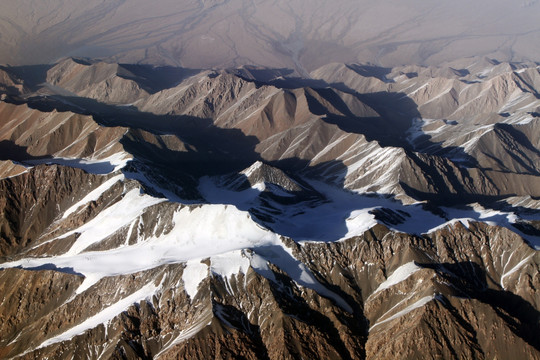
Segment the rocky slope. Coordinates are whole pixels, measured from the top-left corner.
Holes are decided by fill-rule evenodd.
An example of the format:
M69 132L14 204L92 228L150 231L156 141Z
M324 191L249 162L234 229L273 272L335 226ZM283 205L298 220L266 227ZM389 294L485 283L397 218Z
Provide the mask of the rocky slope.
M0 115L0 357L25 359L60 358L198 358L281 359L285 358L360 359L401 358L540 358L540 262L539 101L540 72L537 64L465 60L437 68L408 66L389 69L357 64L329 64L312 72L309 78L297 78L289 71L251 67L222 70L194 71L66 59L55 65L31 70L5 67ZM14 92L10 81L20 85Z

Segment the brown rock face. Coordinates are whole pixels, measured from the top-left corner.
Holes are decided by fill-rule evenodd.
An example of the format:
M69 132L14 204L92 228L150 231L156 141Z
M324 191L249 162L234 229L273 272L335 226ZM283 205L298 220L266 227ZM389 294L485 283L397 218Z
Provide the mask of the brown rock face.
M54 92L58 87L64 92L68 92L76 96L81 96L90 98L107 103L117 103L124 104L131 103L143 97L148 96L148 92L143 89L136 81L132 80L136 76L121 66L116 64L98 63L93 64L83 61L69 58L50 69L47 73L47 82L54 87L48 90Z
M0 252L1 256L10 256L15 255L36 245L35 240L45 233L54 221L68 206L74 197L83 197L85 193L105 180L106 177L89 174L79 169L55 165L40 165L16 177L0 180L0 191L2 195L0 199L0 230L1 237Z
M392 232L380 225L361 236L341 243L323 244L308 244L292 249L293 253L315 273L318 280L352 305L352 312L345 311L332 301L298 285L272 264L273 281L261 276L254 268L230 277L211 275L202 281L195 296L186 294L183 273L188 270L182 265L169 265L138 274L103 279L83 293L75 292L82 277L54 271L33 271L10 269L1 272L4 280L3 322L5 337L2 350L5 357L38 348L25 354L23 358L83 356L121 358L145 357L172 358L240 357L247 358L327 358L372 359L384 357L406 358L423 357L427 353L434 357L505 357L515 353L521 357L534 358L538 356L538 341L533 335L538 326L538 255L511 232L480 224L473 224L468 230L463 227L448 227L428 236L416 237ZM152 295L125 310L106 323L68 339L38 347L48 337L64 333L74 326L105 312L119 302L149 285L156 288ZM381 290L380 285L403 267L403 263L419 268L404 280ZM509 274L509 268L520 266L520 277L528 280L511 280L518 274ZM515 259L506 260L510 252ZM15 277L17 286L11 286Z
M32 108L26 105L16 105L1 101L0 106L0 116L7 121L0 123L0 146L3 158L21 161L52 157L103 159L122 151L122 146L119 141L128 129L117 127L105 128L98 125L91 117L69 112L59 112L54 110L50 112L43 112Z

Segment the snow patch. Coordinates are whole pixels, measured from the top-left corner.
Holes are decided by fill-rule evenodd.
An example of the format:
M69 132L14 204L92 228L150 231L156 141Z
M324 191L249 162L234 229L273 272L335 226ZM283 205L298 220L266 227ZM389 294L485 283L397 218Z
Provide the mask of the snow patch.
M208 266L199 260L189 260L187 262L182 275L182 279L184 283L184 287L187 293L192 300L195 296L197 294L199 285L208 275Z
M263 166L263 164L261 161L257 161L254 163L248 168L242 171L240 174L244 174L247 177L251 176L252 174Z
M35 166L36 165L44 164L51 165L53 164L77 168L81 169L89 173L102 175L114 172L124 167L128 161L132 160L131 156L128 153L120 152L103 159L88 159L56 157L44 159L34 159L25 161L25 163Z
M245 209L249 208L251 203L255 201L261 190L255 188L251 188L241 191L236 191L217 187L212 178L206 176L199 179L199 191L206 200L214 204L233 204L239 208Z
M255 223L248 212L242 211L231 205L204 205L196 208L185 207L176 212L173 216L174 228L171 232L158 238L147 240L158 246L176 244L184 258L201 258L226 253L231 251L279 242L278 236Z
M159 199L140 193L140 189L133 189L124 195L124 197L119 201L101 212L93 219L79 228L71 231L62 235L57 238L64 238L76 233L81 234L66 254L67 256L72 255L79 254L91 245L99 242L105 239L123 227L128 225L144 212L146 208L164 201L164 199Z
M80 286L76 289L75 293L76 295L80 294L84 292L90 288L100 280L103 277L96 274L89 274L87 275L86 275L83 281Z
M352 211L350 215L346 220L347 232L343 239L351 238L352 237L361 235L368 230L377 224L377 222L374 215L369 212L375 208L369 208L365 209Z
M108 307L79 324L64 332L45 341L35 349L39 349L57 343L69 340L76 336L96 327L101 324L105 324L124 311L130 306L143 300L149 300L157 291L162 285L157 286L153 283L149 283L140 289L127 297Z
M471 218L457 218L442 223L442 224L436 226L428 230L425 234L429 234L442 229L446 227L450 226L454 227L457 223L461 223L462 225L468 229L469 229L469 223L475 221L475 219Z
M251 264L250 257L247 256L243 250L238 250L214 256L211 257L211 268L212 273L216 274L228 279L234 275L241 273L246 274Z
M399 267L382 283L379 286L374 292L373 295L379 292L389 288L405 280L418 271L422 269L413 261L403 265Z
M124 179L124 175L118 175L111 178L86 195L85 197L65 211L62 217L62 220L66 218L77 210L82 206L90 202L98 200L105 191L112 187L115 183Z
M335 301L337 305L347 312L352 313L353 311L349 304L345 300L335 293L329 290L320 283L318 281L307 267L300 261L294 257L291 249L281 244L281 245L262 247L255 249L258 254L271 262L287 273L287 275L299 285L313 290L319 294Z
M253 253L251 257L251 266L254 270L256 272L260 275L271 281L276 282L277 282L276 278L274 274L268 265L268 261L262 257L255 253Z
M514 273L517 271L529 261L535 254L533 253L522 260L516 265L511 269L509 271L505 272L501 275L500 282L501 287L506 290L506 286L505 288L504 283L505 278Z
M418 308L422 307L437 297L435 295L431 295L422 298L404 309L385 319L377 322L372 326L370 327L369 331L373 330L375 327L403 316L409 313ZM385 316L386 314L381 317L381 318Z
M170 349L179 344L189 339L197 334L201 330L206 326L210 325L212 318L212 312L209 308L201 314L192 324L183 330L174 338L164 343L163 348L156 354L154 358L157 359L164 354Z
M92 251L82 252L87 246L113 233L127 224L134 222L147 206L160 199L155 199L149 203L139 195L136 189L126 195L125 199L131 200L139 198L138 202L128 201L116 203L114 214L109 216L104 211L92 221L82 227L63 236L76 232L82 233L77 241L67 254L53 257L29 258L1 264L1 268L18 267L33 269L47 265L65 272L83 274L86 278L78 291L82 292L104 277L133 273L150 269L161 265L188 261L194 259L198 260L209 257L212 259L212 271L226 276L239 271L246 271L249 266L249 258L237 251L243 249L269 245L281 244L278 235L262 228L252 220L248 213L239 210L232 206L218 205L206 205L193 209L185 206L173 215L174 228L165 235L143 239L136 244L103 251ZM194 286L188 286L189 293L195 294ZM114 221L113 216L120 216L119 220Z

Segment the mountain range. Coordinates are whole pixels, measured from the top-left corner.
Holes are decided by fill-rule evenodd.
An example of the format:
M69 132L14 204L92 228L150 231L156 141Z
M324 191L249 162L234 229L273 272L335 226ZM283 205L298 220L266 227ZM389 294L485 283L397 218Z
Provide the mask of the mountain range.
M485 57L459 59L437 66L382 66L365 63L331 63L312 69L245 65L219 69L200 70L169 65L132 64L68 57L51 65L0 66L0 334L0 357L23 359L63 358L256 359L311 358L343 359L422 358L540 358L540 180L540 64L532 62L501 62ZM226 6L226 2L201 2L205 7Z

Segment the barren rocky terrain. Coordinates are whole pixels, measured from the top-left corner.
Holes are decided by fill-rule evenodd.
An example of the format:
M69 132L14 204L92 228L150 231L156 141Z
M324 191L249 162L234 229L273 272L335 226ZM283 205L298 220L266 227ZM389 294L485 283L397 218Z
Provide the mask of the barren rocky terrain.
M532 62L499 62L484 57L461 60L442 66L398 66L391 68L361 64L327 63L301 78L293 71L251 65L215 71L123 64L68 57L53 65L2 67L0 122L0 357L25 359L120 358L268 358L378 359L385 358L540 358L540 270L540 221L539 64Z

